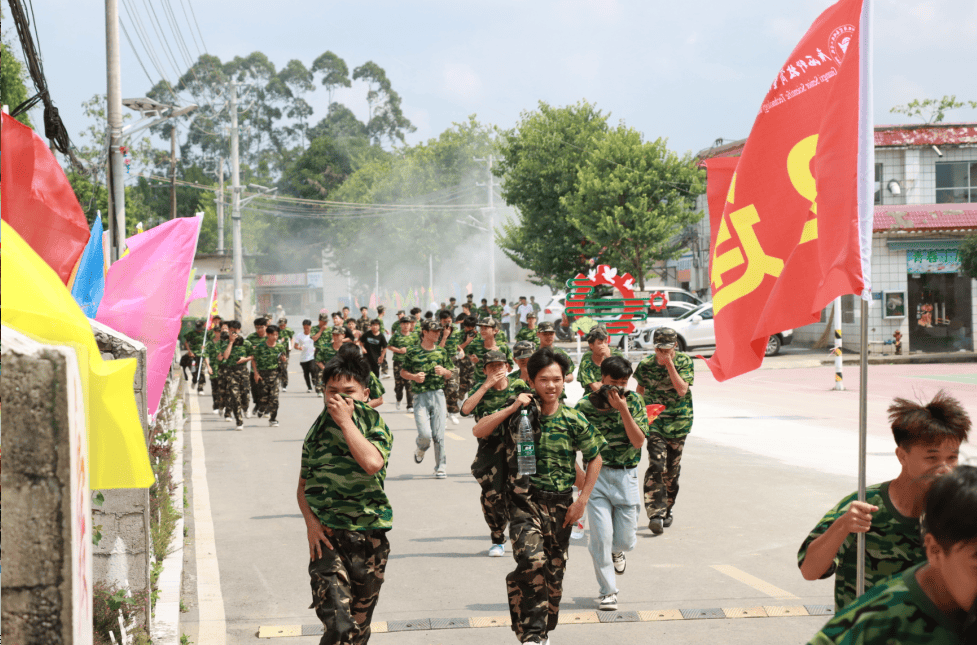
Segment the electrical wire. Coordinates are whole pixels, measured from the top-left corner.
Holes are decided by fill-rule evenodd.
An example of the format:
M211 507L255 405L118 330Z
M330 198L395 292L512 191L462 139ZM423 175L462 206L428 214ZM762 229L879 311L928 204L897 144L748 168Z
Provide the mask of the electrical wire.
M201 48L197 41L197 38L194 32L193 27L190 23L189 17L187 13L185 4L184 4L183 0L180 0L181 7L186 21L190 30L191 36L198 53L198 57L202 55Z
M124 35L138 62L145 74L151 86L153 81L136 49L135 48L124 23L120 19L119 23Z
M194 24L196 25L198 34L200 35L200 39L203 49L205 53L209 54L208 50L205 43L202 32L199 26L192 3L192 0L187 0L187 4L190 8L191 14L193 16Z

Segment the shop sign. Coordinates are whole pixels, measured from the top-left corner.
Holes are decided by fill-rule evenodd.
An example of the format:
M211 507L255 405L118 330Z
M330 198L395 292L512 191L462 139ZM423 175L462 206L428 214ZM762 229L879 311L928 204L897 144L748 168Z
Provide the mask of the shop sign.
M301 287L306 286L306 273L298 273L296 274L272 274L258 275L256 279L256 283L258 287Z
M957 249L915 249L906 251L908 273L913 274L956 273L961 270L961 261Z
M307 272L307 283L309 288L317 288L321 289L323 284L323 273L320 269L319 271L311 271Z

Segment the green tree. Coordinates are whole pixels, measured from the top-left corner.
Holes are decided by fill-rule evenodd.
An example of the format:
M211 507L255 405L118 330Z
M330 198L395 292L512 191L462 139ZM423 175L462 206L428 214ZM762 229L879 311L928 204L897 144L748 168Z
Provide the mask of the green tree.
M25 82L27 77L26 70L20 60L13 54L14 50L12 40L8 38L10 30L5 30L0 37L0 94L3 104L8 105L11 111L29 98L27 87ZM16 116L18 121L32 128L33 126L26 112ZM0 19L5 27L10 24L0 8Z
M915 99L904 105L896 106L890 109L890 113L899 113L904 114L911 118L919 117L929 124L942 122L946 111L964 107L977 108L977 101L957 101L956 95L946 95L940 99Z
M977 279L977 232L964 240L960 248L959 252L961 260L962 271L967 275L973 279Z
M682 248L669 242L683 228L701 220L702 212L692 212L695 197L704 191L704 172L697 169L691 155L680 156L668 150L664 138L645 143L639 132L622 124L604 136L579 166L574 190L561 197L560 202L567 209L569 222L593 242L601 247L600 261L632 274L643 291L645 276L656 262L674 259L681 253Z
M393 90L384 70L371 60L354 70L353 80L365 80L369 85L367 100L370 110L370 118L367 124L367 130L372 141L379 145L385 137L393 146L398 140L403 145L406 134L416 130L412 123L404 116L401 107L401 98L397 92Z
M567 280L589 267L589 259L598 253L599 247L585 236L570 220L568 210L561 199L576 190L579 167L594 153L597 143L608 133L607 117L593 105L584 101L575 105L557 108L540 101L538 111L523 113L517 127L501 133L499 140L500 160L492 171L502 179L501 192L506 202L520 210L520 220L503 224L503 232L497 235L497 244L509 258L519 266L532 272L531 283L550 287L554 292L563 289Z

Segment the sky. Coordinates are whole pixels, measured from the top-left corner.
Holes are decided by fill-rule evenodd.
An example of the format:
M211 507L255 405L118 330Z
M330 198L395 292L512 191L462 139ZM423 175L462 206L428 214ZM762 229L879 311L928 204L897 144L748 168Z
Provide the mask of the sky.
M204 50L224 61L256 51L264 52L279 68L296 58L308 65L328 49L344 59L351 70L370 59L383 68L402 99L402 110L418 129L407 137L407 144L423 142L475 114L481 122L511 129L542 100L557 107L587 100L609 115L612 125L622 121L642 132L646 139L667 138L669 147L680 153L708 148L718 137L730 141L747 136L769 85L808 26L831 2L824 0L692 0L685 2L594 0L438 0L351 2L312 0L234 0L168 0L192 59ZM977 78L973 66L977 30L977 3L972 0L875 0L875 121L877 125L908 122L904 115L890 114L888 109L917 98L937 98L953 93L960 99L977 100ZM87 127L80 103L106 88L104 3L92 0L32 0L45 73L55 102L73 138ZM122 35L122 96L142 97L152 85ZM165 17L166 0L119 0L123 24L131 25L130 7L149 29L150 6L155 7L174 52L176 48ZM364 119L367 108L363 83L334 96ZM316 122L325 115L328 97L323 89L312 96ZM948 113L946 122L977 121L977 110L961 109ZM170 80L186 69L173 70L154 35L152 40ZM138 40L135 48L155 81L157 76ZM195 42L190 33L194 15L201 31Z

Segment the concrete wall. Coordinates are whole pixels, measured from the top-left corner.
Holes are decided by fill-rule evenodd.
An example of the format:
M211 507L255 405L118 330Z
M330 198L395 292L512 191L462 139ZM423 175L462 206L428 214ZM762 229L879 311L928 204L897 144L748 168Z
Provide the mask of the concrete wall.
M75 349L40 344L9 328L2 327L3 440L5 453L2 481L7 540L3 541L2 556L6 566L2 595L2 625L9 642L78 645L91 642L91 550L90 513L87 469L82 455L87 455L86 422Z
M149 590L152 551L150 537L150 506L148 489L113 489L101 491L105 499L103 506L93 508L93 523L101 526L102 539L94 551L93 572L95 580L121 586L127 584L133 592ZM148 444L148 427L146 392L146 346L94 320L90 321L97 344L104 360L135 358L138 362L134 380L134 391L145 440ZM151 615L148 599L141 624L149 627Z

